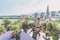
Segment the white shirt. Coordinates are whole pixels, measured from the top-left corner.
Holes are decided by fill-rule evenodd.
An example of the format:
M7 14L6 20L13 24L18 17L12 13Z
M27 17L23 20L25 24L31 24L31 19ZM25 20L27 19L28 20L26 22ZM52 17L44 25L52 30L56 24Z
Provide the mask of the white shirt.
M40 34L39 40L46 40L42 37L45 36L45 33L41 31Z
M33 31L31 32L32 29L29 29L27 33L28 34L32 37L33 33Z

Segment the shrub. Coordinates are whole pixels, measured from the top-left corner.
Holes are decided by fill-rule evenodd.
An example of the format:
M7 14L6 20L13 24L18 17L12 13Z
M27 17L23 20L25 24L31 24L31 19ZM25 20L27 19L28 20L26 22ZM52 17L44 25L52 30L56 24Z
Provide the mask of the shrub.
M0 26L0 32L5 32L6 31L4 27L2 26Z
M18 25L12 25L10 28L10 30L19 30L20 29Z

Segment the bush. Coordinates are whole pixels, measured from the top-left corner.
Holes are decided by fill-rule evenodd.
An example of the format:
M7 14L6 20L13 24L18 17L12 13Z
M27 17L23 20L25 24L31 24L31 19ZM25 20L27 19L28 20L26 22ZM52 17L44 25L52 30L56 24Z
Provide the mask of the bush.
M10 30L19 30L20 29L18 25L12 25L10 28Z
M32 23L31 23L29 24L28 24L31 28L36 26Z
M6 31L4 27L2 26L0 26L0 32L5 32Z
M3 24L7 25L11 23L11 21L7 19L6 19L2 21L5 23Z
M44 29L46 30L46 23L43 23L41 24Z
M53 25L55 24L49 23L48 22L47 29L47 30L52 31L53 31L54 26Z

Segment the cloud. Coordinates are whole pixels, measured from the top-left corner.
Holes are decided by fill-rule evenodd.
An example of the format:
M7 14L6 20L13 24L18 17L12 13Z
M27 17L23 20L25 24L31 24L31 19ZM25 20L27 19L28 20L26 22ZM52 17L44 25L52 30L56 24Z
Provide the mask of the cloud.
M10 10L12 9L10 9L6 12L8 13L12 13L23 14L29 14L31 12L35 12L41 9L38 8L40 7L23 7L25 8L20 8Z
M11 3L11 4L14 4L14 6L12 5L12 8L11 5L10 5L10 7L8 6L9 8L7 8L6 9L2 11L2 13L11 14L13 13L13 14L26 14L31 12L36 12L37 10L39 10L39 7L37 3L39 2L37 0L15 0L15 1L14 0L10 0L9 5ZM24 4L24 5L21 5L21 4ZM18 5L16 5L17 3ZM3 12L3 11L5 11ZM15 4L14 3L15 3Z
M24 14L28 14L34 12L32 13L37 12L43 12L41 11L45 12L48 4L49 6L49 10L51 11L55 10L59 10L60 8L60 0L7 0L3 1L5 0L0 0L0 6L1 4L0 11L0 15L1 13L7 15L5 14L10 14L8 15L13 14L19 15Z

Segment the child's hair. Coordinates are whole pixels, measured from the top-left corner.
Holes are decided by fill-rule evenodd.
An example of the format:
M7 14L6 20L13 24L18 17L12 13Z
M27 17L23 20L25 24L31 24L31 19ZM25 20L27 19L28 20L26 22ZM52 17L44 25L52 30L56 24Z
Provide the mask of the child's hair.
M29 26L25 23L22 24L22 30L23 28L24 32L27 32L28 27Z

